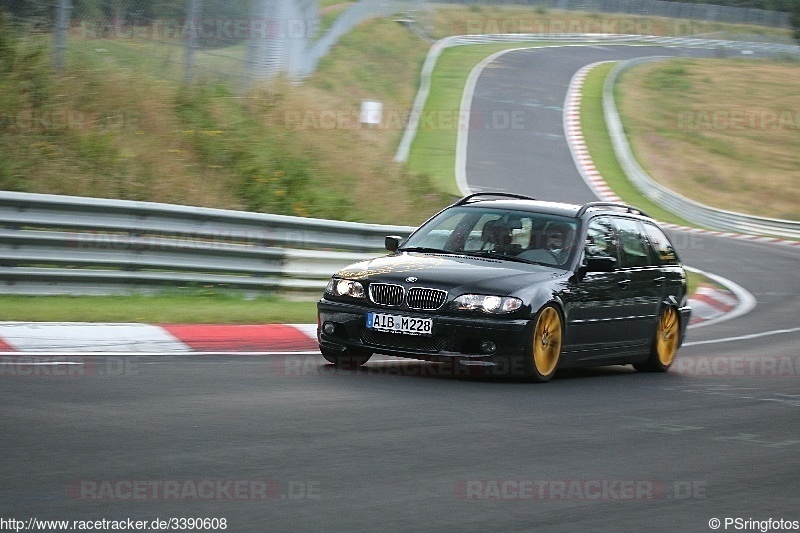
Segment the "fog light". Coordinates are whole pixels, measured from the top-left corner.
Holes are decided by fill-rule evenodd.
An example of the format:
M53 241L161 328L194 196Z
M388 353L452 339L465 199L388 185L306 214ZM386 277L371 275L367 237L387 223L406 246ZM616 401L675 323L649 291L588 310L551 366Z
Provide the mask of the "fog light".
M496 344L492 341L485 340L481 342L480 347L481 352L487 354L494 354L497 348Z
M336 325L334 323L330 322L325 322L322 327L323 333L330 336L334 335L336 329Z

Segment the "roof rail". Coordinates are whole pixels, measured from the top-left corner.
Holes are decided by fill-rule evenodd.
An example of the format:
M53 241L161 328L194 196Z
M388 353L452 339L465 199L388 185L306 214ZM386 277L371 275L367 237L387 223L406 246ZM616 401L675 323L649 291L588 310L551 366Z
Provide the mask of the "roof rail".
M582 216L588 209L595 207L610 207L625 211L626 212L643 216L649 217L649 215L640 209L626 204L614 202L607 202L598 201L594 202L588 202L582 205L576 215L578 217Z
M462 198L453 205L456 206L463 205L467 203L473 199L480 196L489 196L502 197L526 200L536 200L535 198L523 195L511 193L499 192L480 192L471 194Z

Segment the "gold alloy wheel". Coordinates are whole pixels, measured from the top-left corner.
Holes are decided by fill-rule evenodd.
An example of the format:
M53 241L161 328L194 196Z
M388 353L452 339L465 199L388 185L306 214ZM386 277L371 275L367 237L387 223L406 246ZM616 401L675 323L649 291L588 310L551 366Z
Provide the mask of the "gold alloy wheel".
M679 335L679 320L677 310L673 307L667 307L660 317L656 333L655 348L659 363L665 367L670 366L675 358L677 350Z
M547 379L553 374L558 364L561 351L562 339L562 327L560 314L554 307L545 307L540 313L536 323L533 339L532 353L535 370L542 378Z

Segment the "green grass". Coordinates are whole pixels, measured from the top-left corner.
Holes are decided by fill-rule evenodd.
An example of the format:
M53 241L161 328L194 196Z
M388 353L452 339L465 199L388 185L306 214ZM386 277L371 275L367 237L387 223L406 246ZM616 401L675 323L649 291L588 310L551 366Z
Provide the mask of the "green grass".
M717 208L754 215L793 220L800 220L800 193L796 186L800 177L800 155L794 110L800 109L800 96L796 81L800 72L797 62L743 59L689 59L681 58L640 65L626 72L618 84L618 101L625 128L638 161L653 178L677 193ZM783 116L789 118L780 127L773 127L761 120L719 121L710 117L725 117L732 110L744 117ZM701 120L686 120L687 117L701 117Z
M149 77L172 82L179 82L184 74L182 66L184 59L184 48L180 42L159 42L154 40L110 39L87 39L71 38L66 51L66 62L71 72L86 74L106 72L110 70L125 69L131 72L144 73Z
M316 323L316 303L312 301L296 301L275 297L261 297L249 299L237 295L213 294L184 295L164 293L156 295L104 296L34 296L0 295L0 321L32 321L169 323L248 324L273 323Z
M50 42L45 36L31 35L0 20L0 43L9 41L11 49L0 54L0 190L147 201L373 223L411 224L447 204L449 198L430 187L424 176L414 176L392 161L400 126L370 130L360 127L356 118L361 100L378 99L399 118L410 106L416 86L415 78L429 45L390 19L374 19L345 36L303 86L280 79L246 88L241 84L247 47L241 44L212 49L200 48L195 52L194 84L184 84L183 49L180 43L142 39L92 38L79 30L70 36L65 65L60 75L52 72ZM313 117L310 123L295 127L289 117ZM313 121L326 114L346 120L323 123ZM374 185L376 175L381 177L384 196ZM375 33L382 35L381 46L373 46ZM352 190L365 191L354 201ZM386 195L396 200L390 204L383 201Z

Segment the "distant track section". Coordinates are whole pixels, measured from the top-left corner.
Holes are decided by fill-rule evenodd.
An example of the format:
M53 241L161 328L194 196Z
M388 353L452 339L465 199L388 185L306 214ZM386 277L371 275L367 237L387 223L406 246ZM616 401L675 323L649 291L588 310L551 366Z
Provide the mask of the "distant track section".
M787 54L800 55L800 46L782 44L632 35L580 34L499 34L495 35L470 35L449 37L436 42L431 48L422 69L421 84L404 134L395 156L395 161L407 161L430 90L431 76L441 53L449 47L479 44L554 41L559 45L647 45L654 48L662 47L666 50L678 48L694 48L706 51L732 52L765 55ZM714 230L744 234L766 235L789 239L800 239L800 222L760 217L716 209L684 197L657 183L644 172L635 160L628 146L614 102L612 88L618 72L638 62L659 59L651 56L633 59L620 65L609 78L604 89L604 110L617 155L627 175L637 188L654 201L667 209L680 214L694 223ZM468 124L459 124L454 177L463 191L466 187L466 146L468 135L472 133ZM573 109L566 109L564 121L570 148L580 171L587 175L581 164L583 158L576 136L581 138L579 118ZM468 122L471 112L472 92L469 83L458 115ZM600 198L612 195L611 191L599 192L607 188L602 181L587 179L587 183ZM578 86L571 88L566 105L575 108L579 103ZM486 63L480 63L470 76L469 80L476 80ZM491 58L496 58L505 52L498 52Z

